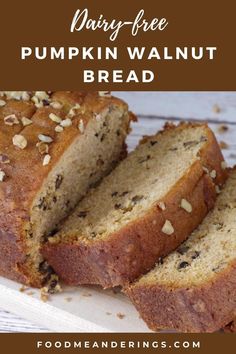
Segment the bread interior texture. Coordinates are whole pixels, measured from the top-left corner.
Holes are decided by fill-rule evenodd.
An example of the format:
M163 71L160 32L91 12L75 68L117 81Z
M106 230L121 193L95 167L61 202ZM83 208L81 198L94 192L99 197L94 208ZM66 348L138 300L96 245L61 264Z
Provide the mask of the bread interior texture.
M129 122L129 114L122 109L112 106L108 109L110 110L99 116L99 119L91 119L88 123L83 133L76 138L60 158L49 174L41 189L34 200L31 211L31 219L27 230L27 243L31 252L28 259L28 265L34 268L37 272L40 267L46 272L45 267L41 267L43 260L39 252L40 244L45 241L50 234L56 231L59 223L68 215L78 202L86 193L89 187L95 184L116 165L124 151L124 142Z
M207 132L205 126L190 127L183 129L168 129L163 133L149 138L142 144L124 160L117 167L111 174L104 179L98 188L91 190L88 194L82 201L65 223L54 241L72 237L74 242L78 239L83 239L84 242L96 239L103 239L142 215L159 200L160 202L166 194L186 173L192 164L199 159L198 153L207 140Z
M213 280L216 275L224 271L236 258L236 169L230 173L230 176L223 190L219 196L213 211L209 213L197 230L193 232L189 239L185 242L174 252L162 260L161 264L156 266L156 268L140 279L136 284L139 285L155 284L172 288L191 287L198 286L207 281Z

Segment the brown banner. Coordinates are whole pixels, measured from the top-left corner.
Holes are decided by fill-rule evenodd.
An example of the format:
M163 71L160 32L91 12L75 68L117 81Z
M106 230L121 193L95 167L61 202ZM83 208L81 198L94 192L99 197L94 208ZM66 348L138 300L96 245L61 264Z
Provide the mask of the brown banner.
M234 44L236 4L234 0L226 0L222 2L211 0L206 1L172 0L137 0L121 1L101 0L97 1L71 0L43 0L36 2L22 0L13 2L5 1L1 3L1 19L0 23L1 37L1 90L68 90L89 89L110 90L236 90L235 51ZM134 54L135 47L139 52L139 60Z
M48 334L0 334L1 344L1 352L10 354L20 352L32 354L36 353L40 354L49 353L72 353L76 352L87 353L134 353L181 353L210 354L208 353L220 354L225 353L230 354L235 352L236 334L225 334L221 333L215 334L148 334L141 333L137 334L88 334Z

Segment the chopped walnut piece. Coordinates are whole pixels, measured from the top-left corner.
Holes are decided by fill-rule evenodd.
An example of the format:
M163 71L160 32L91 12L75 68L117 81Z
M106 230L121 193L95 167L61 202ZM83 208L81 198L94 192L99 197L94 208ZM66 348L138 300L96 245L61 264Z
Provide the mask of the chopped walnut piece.
M192 211L192 206L186 199L182 199L181 201L181 205L180 205L182 209L184 209L186 212L191 213Z
M63 131L64 129L62 126L58 125L55 127L55 131L59 133Z
M107 98L111 97L111 95L110 91L99 91L98 93L100 97L109 97Z
M168 220L166 220L163 226L161 231L166 234L169 235L173 234L174 233L174 229L170 221Z
M4 117L4 121L6 125L13 126L14 124L18 124L20 123L18 119L15 114L10 114L12 115L7 115L9 116Z
M60 109L64 106L59 102L51 102L50 105L52 108L56 109Z
M25 137L19 134L17 134L13 137L12 142L13 140L13 145L21 149L22 149L26 148L27 144L27 141Z
M40 154L43 155L43 154L47 154L49 150L49 147L46 143L42 142L38 142L36 145L36 146L38 149Z
M44 157L43 162L43 166L44 166L48 165L51 159L51 156L48 154L47 153Z
M68 127L72 125L72 120L69 118L65 118L67 119L62 120L60 124L62 127Z
M50 112L49 117L52 121L57 123L61 123L62 119L60 117L53 113L51 113Z
M164 202L160 201L161 202L157 202L159 203L157 204L159 208L163 211L166 210L166 206Z
M32 124L33 123L32 120L26 117L22 117L21 120L23 126L27 126Z
M6 164L10 163L10 160L8 156L4 154L0 154L0 163Z
M51 137L43 134L39 134L38 137L40 141L47 143L51 143L53 140Z

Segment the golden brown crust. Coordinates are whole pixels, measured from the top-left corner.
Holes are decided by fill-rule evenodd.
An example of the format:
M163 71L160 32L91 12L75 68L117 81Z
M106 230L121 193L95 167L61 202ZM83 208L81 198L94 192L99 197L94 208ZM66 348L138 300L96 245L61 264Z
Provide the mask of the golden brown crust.
M197 287L190 288L170 289L166 286L148 285L137 285L131 286L126 290L126 294L130 297L140 314L151 330L156 331L163 329L174 329L183 332L193 333L208 332L214 332L225 326L232 318L236 313L236 262L233 262L226 270L219 274L213 279Z
M0 197L2 202L0 204L0 274L15 280L36 286L40 286L39 279L34 279L30 269L25 269L25 261L27 257L27 251L25 241L25 224L30 220L30 210L36 194L39 190L50 171L57 162L62 154L71 144L76 137L81 134L78 128L78 123L82 117L85 124L97 114L113 105L121 107L127 112L127 105L122 101L113 97L100 97L97 92L92 93L80 92L70 92L60 91L52 94L51 98L53 101L63 103L63 108L59 109L55 109L48 105L37 109L32 103L12 100L7 102L7 105L0 109L0 153L7 154L10 160L9 164L0 164L0 168L4 169L7 178L0 184ZM63 119L71 108L77 104L81 105L80 113L73 118L72 125L59 134L55 132L56 123L48 118L49 113L55 113ZM39 133L52 137L53 141L50 146L51 163L46 166L42 166L43 157L39 152L36 146ZM33 124L23 128L21 124L17 125L7 126L2 119L7 115L15 112L19 118L26 116L32 119ZM12 137L20 133L27 139L28 147L22 150L12 145Z
M192 166L186 176L180 180L163 201L167 207L165 211L156 206L149 210L146 215L130 223L117 232L113 234L107 239L84 243L77 240L76 244L71 242L47 243L43 248L43 255L63 280L70 285L87 284L100 284L105 288L120 285L125 285L153 267L158 258L164 256L174 249L187 238L190 233L196 228L213 206L216 197L215 186L211 179L203 170L202 165L210 169L215 169L217 177L215 181L219 185L223 184L227 176L227 172L221 169L222 154L212 132L208 128L208 141L201 153L198 161ZM170 237L161 232L163 224L166 219L170 221L176 231ZM187 198L192 205L195 214L189 214L179 207L182 198Z

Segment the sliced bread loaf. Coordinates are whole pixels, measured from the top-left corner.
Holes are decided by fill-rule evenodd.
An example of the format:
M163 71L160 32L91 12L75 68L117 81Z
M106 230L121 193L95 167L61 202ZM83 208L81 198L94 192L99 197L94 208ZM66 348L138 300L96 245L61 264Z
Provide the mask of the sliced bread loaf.
M85 194L90 186L97 182L112 169L125 153L125 140L129 127L130 115L126 104L120 100L104 94L79 92L1 92L0 127L0 274L13 279L36 286L41 286L50 276L51 270L43 260L39 252L40 245L46 236L56 228L59 221L67 216L78 202Z
M151 137L146 137L138 147L95 189L91 189L87 196L83 199L75 211L62 226L57 234L50 238L43 248L43 254L59 276L67 283L72 285L85 284L99 284L105 287L109 287L126 284L152 268L159 257L164 256L179 245L196 227L214 204L215 196L215 185L219 188L225 180L227 174L219 147L211 130L205 125L182 124L178 126L167 125L161 133Z
M150 272L141 278L127 289L127 293L133 301L141 315L151 329L156 330L170 328L183 332L213 332L227 325L236 315L236 197L236 168L231 172L224 188L218 198L214 209L187 241L180 246L177 250L165 258Z

